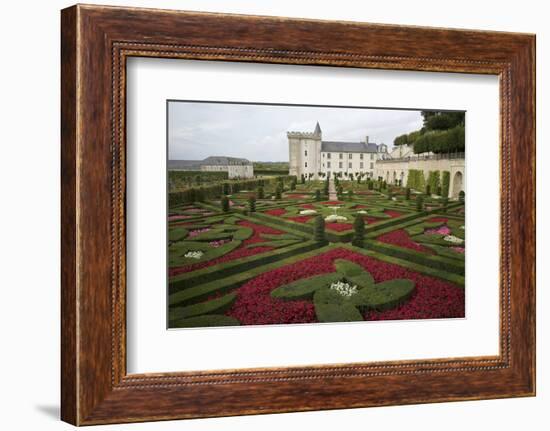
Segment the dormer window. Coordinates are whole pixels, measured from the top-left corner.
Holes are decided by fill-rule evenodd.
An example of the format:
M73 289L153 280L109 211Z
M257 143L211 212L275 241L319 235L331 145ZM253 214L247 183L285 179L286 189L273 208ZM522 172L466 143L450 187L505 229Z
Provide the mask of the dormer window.
M304 154L307 158L307 150L305 150Z

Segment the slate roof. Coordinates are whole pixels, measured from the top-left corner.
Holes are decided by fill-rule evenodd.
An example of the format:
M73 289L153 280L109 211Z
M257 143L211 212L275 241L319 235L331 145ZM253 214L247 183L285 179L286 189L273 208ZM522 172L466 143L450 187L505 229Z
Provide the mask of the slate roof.
M321 152L331 152L354 153L378 153L378 145L374 143L356 142L330 141L322 141L321 146Z
M239 165L252 165L252 162L246 159L242 158L238 158L222 156L211 156L201 160L168 160L168 169L196 170L200 170L200 167L205 165L210 166L216 165L216 166Z

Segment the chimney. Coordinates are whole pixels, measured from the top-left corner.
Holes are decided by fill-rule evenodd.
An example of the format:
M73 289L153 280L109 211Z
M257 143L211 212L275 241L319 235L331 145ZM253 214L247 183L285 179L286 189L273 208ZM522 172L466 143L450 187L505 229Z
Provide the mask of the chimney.
M365 140L368 145L369 141L369 136L367 135L365 139Z

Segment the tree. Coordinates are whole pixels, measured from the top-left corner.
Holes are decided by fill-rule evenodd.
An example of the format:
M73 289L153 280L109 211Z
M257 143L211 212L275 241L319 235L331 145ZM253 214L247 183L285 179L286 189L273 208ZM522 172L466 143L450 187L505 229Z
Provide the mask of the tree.
M423 211L424 203L424 199L421 195L417 195L416 200L416 210L419 212Z
M291 181L290 186L290 190L293 191L296 189L296 180L294 177Z
M223 196L221 199L221 207L223 212L226 213L228 212L230 207L229 203L229 199L227 196Z
M320 215L319 215L315 218L314 231L314 241L323 243L326 242L325 229L325 223L324 218Z
M222 185L222 192L224 195L228 195L230 192L229 184L225 182Z
M316 201L320 201L321 199L321 194L319 189L316 189L315 192L315 199ZM328 191L327 192L328 194Z
M464 203L465 199L465 193L464 191L460 191L458 197L460 202L463 203Z
M444 197L448 197L449 192L450 176L450 172L448 171L443 171L442 174L442 196Z
M265 187L261 186L259 188L258 186L257 193L258 199L264 199L264 188Z
M280 200L282 197L282 188L280 184L278 184L275 190L275 198L276 200Z
M354 236L352 240L352 244L355 246L359 247L363 247L364 245L365 227L365 223L363 218L361 215L357 215L355 218L353 226L354 226Z
M405 198L406 200L410 200L411 190L409 187L407 187L405 193Z
M430 196L431 194L431 189L430 184L426 184L425 188L425 192L426 196Z
M256 197L253 195L251 195L248 200L249 211L252 212L256 212Z

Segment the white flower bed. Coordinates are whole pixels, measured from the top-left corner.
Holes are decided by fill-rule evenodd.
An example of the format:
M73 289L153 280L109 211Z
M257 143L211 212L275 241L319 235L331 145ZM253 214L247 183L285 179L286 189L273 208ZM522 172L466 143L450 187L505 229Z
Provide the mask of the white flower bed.
M333 214L334 215L330 215L327 217L325 219L326 222L332 222L347 221L347 219L346 217Z
M465 230L465 226L463 225L459 227L461 228L459 229Z
M200 251L189 251L183 256L187 258L200 259L203 255L204 254L203 252L199 250Z
M302 215L313 215L317 213L317 211L312 209L301 210L300 213Z
M443 238L443 239L454 244L461 244L465 241L453 235L448 235Z
M334 290L339 294L346 297L350 297L357 293L357 286L355 285L351 285L351 284L340 281L331 284L330 289Z
M367 214L367 211L365 210L361 210L356 213L360 214L364 214L363 215Z

